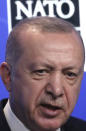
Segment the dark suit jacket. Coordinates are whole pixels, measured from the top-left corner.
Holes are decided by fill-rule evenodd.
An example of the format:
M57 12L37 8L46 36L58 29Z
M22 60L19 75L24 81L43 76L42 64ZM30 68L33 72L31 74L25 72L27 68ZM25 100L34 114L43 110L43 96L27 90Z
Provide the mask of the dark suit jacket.
M69 119L63 127L61 127L61 131L86 131L86 121L81 120L73 117L70 117ZM0 102L0 131L11 131L8 125L4 115L3 109L7 101L8 100L4 100Z

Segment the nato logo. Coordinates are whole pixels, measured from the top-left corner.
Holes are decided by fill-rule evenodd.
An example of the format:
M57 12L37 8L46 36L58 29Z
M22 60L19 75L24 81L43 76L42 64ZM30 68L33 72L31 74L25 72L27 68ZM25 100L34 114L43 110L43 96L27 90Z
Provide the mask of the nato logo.
M10 25L10 31L14 25L21 20L27 17L29 18L32 17L41 16L45 16L58 17L66 20L70 22L76 26L74 27L78 27L80 26L79 15L79 5L78 0L34 0L36 1L32 0L8 0L7 2L8 10L8 14Z

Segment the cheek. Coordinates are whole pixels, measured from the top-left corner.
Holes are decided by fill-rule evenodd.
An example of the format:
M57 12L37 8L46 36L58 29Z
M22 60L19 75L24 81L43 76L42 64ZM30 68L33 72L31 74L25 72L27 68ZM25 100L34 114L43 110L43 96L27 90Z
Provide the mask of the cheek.
M77 101L80 89L79 87L73 86L71 87L67 87L67 89L65 89L66 94L66 98L68 105L69 111L72 112L74 108Z
M14 91L16 89L15 95L16 94L18 94L17 99L20 99L21 101L24 105L25 106L27 107L25 108L30 108L30 110L34 110L36 106L37 102L37 101L41 95L42 91L43 92L45 86L44 82L45 83L44 81L38 81L34 80L29 77L26 76L20 77L20 75L18 79L17 76L14 82L15 83L16 83L14 87Z

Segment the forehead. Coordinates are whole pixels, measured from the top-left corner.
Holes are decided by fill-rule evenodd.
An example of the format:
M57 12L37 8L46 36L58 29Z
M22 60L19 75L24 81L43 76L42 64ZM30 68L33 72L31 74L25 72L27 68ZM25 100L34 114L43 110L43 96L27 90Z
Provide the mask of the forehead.
M34 29L23 31L21 32L19 36L19 40L20 42L18 43L21 43L21 46L26 47L27 50L27 46L29 48L34 48L35 46L35 49L39 47L41 48L42 47L46 47L44 46L48 47L47 46L52 49L56 46L58 48L62 48L60 49L70 47L71 49L74 48L72 49L77 49L81 48L82 50L82 44L81 40L75 32L72 32L74 31L67 33L69 32L65 33L67 32L53 32L55 33L51 32L40 32L40 31L33 28Z
M40 63L41 62L45 59L45 61L51 61L52 63L57 60L58 62L58 58L59 59L61 63L61 59L63 62L63 59L67 61L72 61L72 62L77 60L78 58L78 62L82 63L81 61L83 56L81 55L83 55L81 42L77 35L76 36L74 32L68 33L48 33L44 32L44 33L34 30L35 31L28 31L27 29L27 32L22 32L20 36L20 42L23 48L24 52L24 60L28 61L28 59L31 63L31 61L35 61L35 60Z

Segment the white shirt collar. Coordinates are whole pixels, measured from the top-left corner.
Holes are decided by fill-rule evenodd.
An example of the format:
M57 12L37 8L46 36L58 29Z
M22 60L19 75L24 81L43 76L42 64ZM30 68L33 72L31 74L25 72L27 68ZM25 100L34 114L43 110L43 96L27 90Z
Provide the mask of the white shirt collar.
M9 99L4 109L4 113L9 126L11 130L12 131L31 131L24 126L24 125L16 116L12 111L9 103Z
M22 122L18 119L11 109L9 102L9 99L4 109L4 113L9 126L11 130L12 131L30 131L30 130L26 128ZM60 128L55 131L61 131Z

